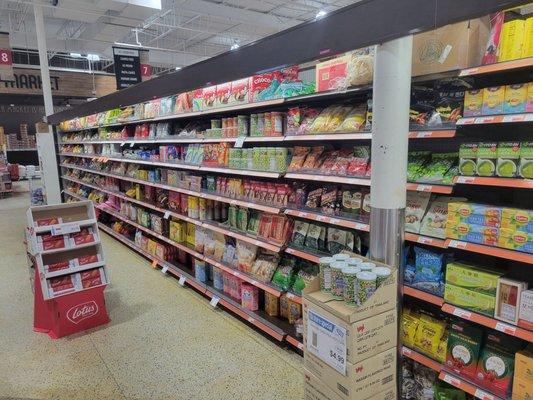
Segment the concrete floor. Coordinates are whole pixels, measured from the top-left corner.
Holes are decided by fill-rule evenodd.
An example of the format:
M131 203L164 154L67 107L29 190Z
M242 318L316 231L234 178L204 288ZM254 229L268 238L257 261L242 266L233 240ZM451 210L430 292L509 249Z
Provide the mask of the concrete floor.
M25 224L25 212L29 204L26 182L16 183L16 191L11 198L0 200L0 398L31 399L223 399L263 399L290 400L303 398L302 358L293 352L283 349L224 311L211 309L208 301L189 288L181 288L176 280L150 268L150 263L103 233L103 244L112 282L106 291L106 299L111 321L108 325L56 341L32 331L33 303L22 235Z

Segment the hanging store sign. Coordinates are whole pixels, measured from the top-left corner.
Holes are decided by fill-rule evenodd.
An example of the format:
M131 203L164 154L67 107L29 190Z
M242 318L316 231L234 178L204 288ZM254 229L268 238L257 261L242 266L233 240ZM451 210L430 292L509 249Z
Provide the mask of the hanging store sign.
M0 32L0 79L13 79L12 54L9 38L9 33Z
M122 48L113 47L114 63L117 90L123 89L141 82L142 78L141 73L141 64L139 51L134 49Z
M112 75L106 75L94 74L94 80L87 74L75 72L59 71L50 71L50 81L53 96L74 97L86 98L93 97L100 97L115 91L114 79ZM41 74L39 69L22 68L13 68L13 77L7 80L0 72L0 94L42 95L42 83Z

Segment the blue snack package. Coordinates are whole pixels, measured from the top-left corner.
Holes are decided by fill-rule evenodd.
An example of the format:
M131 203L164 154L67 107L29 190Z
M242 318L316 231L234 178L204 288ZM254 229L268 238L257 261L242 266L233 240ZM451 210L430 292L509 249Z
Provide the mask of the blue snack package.
M414 283L423 282L429 282L438 283L442 281L443 270L443 259L444 255L432 252L426 249L414 246L415 258L415 274Z

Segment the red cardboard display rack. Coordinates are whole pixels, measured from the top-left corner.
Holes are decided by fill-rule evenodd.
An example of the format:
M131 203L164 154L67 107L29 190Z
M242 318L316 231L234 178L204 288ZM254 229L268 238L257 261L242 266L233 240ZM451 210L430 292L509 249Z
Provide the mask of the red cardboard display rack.
M53 339L59 338L107 323L109 319L105 304L104 289L109 282L104 260L102 248L99 242L98 228L92 201L65 204L31 207L27 213L28 226L26 233L29 253L33 255L35 282L34 305L34 331L46 333ZM39 233L49 237L59 236L68 237L79 232L84 227L92 228L93 241L82 245L68 246L44 252L37 244ZM60 279L60 277L69 277L74 284L66 290L54 292L50 289L49 279ZM88 282L83 275L97 268L97 277L88 276ZM96 255L96 259L86 263L81 261L81 257L88 258ZM66 264L52 271L48 268L52 264Z

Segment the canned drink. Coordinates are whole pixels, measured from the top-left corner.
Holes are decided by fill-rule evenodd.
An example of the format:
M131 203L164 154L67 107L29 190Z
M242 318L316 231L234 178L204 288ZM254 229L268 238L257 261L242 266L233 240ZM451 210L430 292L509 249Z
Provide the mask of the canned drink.
M320 281L320 285L321 291L330 293L331 289L331 269L330 265L333 261L333 258L329 257L321 257L319 260Z
M344 282L344 291L343 298L347 305L352 306L357 306L356 295L356 290L357 280L356 276L359 271L357 267L348 266L342 269L342 273Z
M374 272L366 271L362 271L356 274L358 290L358 305L364 304L372 295L376 289L376 281L377 277Z
M342 269L346 267L346 263L341 261L336 261L331 264L331 287L330 291L332 296L336 299L343 300L344 296L344 281L342 271Z
M372 271L376 268L376 264L369 262L362 262L362 263L358 265L360 266L362 271Z
M378 287L386 280L391 276L391 269L387 267L376 267L373 272L375 273L377 277L376 282L376 287Z
M347 254L336 254L331 257L336 261L341 261L345 262L351 257Z
M347 265L355 267L360 265L364 262L363 261L361 258L351 257L350 258L346 260Z

